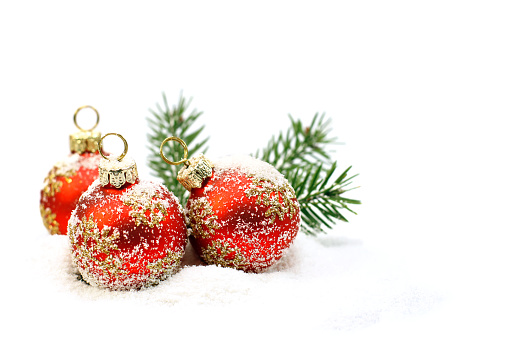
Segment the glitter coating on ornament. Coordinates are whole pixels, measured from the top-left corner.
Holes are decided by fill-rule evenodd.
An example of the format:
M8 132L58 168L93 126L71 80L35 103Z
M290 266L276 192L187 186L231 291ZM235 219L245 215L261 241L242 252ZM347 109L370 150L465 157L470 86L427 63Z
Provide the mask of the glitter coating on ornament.
M283 176L272 166L262 161L249 157L230 157L214 162L213 175L204 181L202 187L192 189L187 205L188 220L192 228L191 244L206 263L243 270L249 272L259 272L277 262L296 237L300 223L300 209L294 190Z
M74 208L81 195L98 176L98 167L101 157L98 152L95 153L71 154L61 161L56 164L50 171L44 181L44 186L41 191L40 206L40 212L44 225L51 234L67 234L67 229L68 221Z
M187 240L187 232L185 224L183 210L177 198L165 187L159 184L137 179L134 184L127 183L119 189L109 185L102 187L98 178L81 197L73 213L69 223L69 235L72 259L85 281L94 286L105 287L115 290L137 289L156 284L171 275L179 268Z

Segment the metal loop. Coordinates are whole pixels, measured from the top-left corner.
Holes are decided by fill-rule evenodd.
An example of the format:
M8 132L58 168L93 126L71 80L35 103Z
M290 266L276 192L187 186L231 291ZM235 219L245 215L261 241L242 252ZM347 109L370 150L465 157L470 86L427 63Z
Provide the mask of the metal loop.
M181 139L177 137L172 136L165 139L162 143L160 147L160 155L165 162L171 165L179 165L187 162L189 160L187 159L188 153L188 148L185 142ZM166 157L163 153L163 145L169 141L176 141L181 145L183 146L184 150L184 158L179 161L175 162L171 161L168 159Z
M111 160L103 154L102 149L102 145L104 138L110 135L115 135L122 139L122 140L124 144L124 150L122 154L117 158L117 161L122 161L122 160L125 156L126 155L128 150L128 146L127 142L122 135L115 133L108 133L102 137L99 143L99 151L102 157L108 160Z
M88 105L84 105L86 106L79 107L74 114L74 118L73 118L75 126L80 130L83 131L88 132L86 131L91 131L96 128L99 122L99 114L97 110L93 107ZM95 125L91 128L87 130L84 129L79 126L77 122L77 115L80 110L84 109L85 108L89 108L93 110L96 114L96 118L97 117Z

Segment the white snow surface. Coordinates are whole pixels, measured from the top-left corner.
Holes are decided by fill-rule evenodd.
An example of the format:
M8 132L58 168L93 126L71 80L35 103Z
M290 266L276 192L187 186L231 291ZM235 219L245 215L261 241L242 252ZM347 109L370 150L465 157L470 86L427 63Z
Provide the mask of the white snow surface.
M219 175L224 172L235 170L247 176L251 175L258 178L269 180L277 185L283 185L287 182L283 176L271 165L267 163L254 158L254 157L243 155L232 155L213 160L215 174Z
M79 280L70 258L67 236L42 235L28 237L22 260L17 261L23 268L18 270L17 280L8 282L16 286L14 294L8 296L17 300L11 304L20 333L31 333L36 330L31 326L23 326L23 319L31 319L40 327L59 333L54 327L71 327L74 322L78 328L90 322L90 317L97 320L96 326L103 333L122 333L129 334L133 331L156 333L167 327L177 326L205 334L210 330L232 333L239 331L255 333L287 332L291 334L340 331L349 332L369 328L381 321L421 316L438 307L445 297L441 292L410 276L395 258L385 257L364 247L360 240L331 234L314 238L300 234L282 259L264 273L250 274L228 268L202 265L189 245L180 271L158 285L138 291L120 292L90 286ZM115 326L114 323L135 322L128 326ZM101 321L99 317L107 317L108 321Z

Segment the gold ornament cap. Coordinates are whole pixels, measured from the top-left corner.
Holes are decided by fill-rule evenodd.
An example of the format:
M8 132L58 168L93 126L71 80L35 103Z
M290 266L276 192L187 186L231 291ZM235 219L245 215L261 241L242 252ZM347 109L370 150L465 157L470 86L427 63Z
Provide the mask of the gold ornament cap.
M88 105L78 108L74 114L74 122L79 131L70 135L69 139L70 141L70 151L73 153L77 153L81 154L85 152L89 152L94 153L98 151L99 147L99 143L101 139L101 133L93 130L99 123L99 114L97 110L93 107ZM80 111L85 108L89 108L93 110L96 114L97 119L95 125L90 129L86 130L80 127L77 122L77 116Z
M187 146L183 140L177 137L171 137L165 138L160 147L160 155L165 162L171 165L176 165L185 164L185 167L180 169L177 176L177 180L190 192L193 188L200 188L202 185L205 179L212 176L213 165L211 161L202 154L195 156L187 160L188 150ZM182 145L184 149L184 158L177 162L170 161L163 153L163 145L169 141L176 141Z
M103 186L110 184L117 188L121 188L126 183L134 184L138 178L138 173L136 164L134 160L130 158L124 158L128 149L128 145L125 139L120 134L114 133L108 133L101 138L99 144L99 151L103 158L99 164L99 176L100 184ZM121 138L124 143L124 151L120 156L115 159L111 157L106 157L102 151L102 144L105 137L110 135L115 135Z
M212 172L213 166L209 159L208 159L202 154L198 154L200 155L195 156L190 159L185 164L186 166L180 169L177 176L177 180L190 192L193 188L200 188L202 184L205 179L212 176Z

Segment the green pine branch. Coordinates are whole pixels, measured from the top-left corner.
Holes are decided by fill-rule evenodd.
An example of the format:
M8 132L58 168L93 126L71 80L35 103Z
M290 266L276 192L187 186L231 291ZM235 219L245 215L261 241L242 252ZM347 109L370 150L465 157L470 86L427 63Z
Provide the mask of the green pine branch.
M177 105L170 108L166 96L163 92L163 106L156 104L156 110L149 109L151 116L147 118L150 131L148 135L149 149L148 165L155 175L163 180L164 184L178 197L183 205L187 199L188 191L177 181L177 176L180 166L170 165L163 161L160 155L160 147L163 140L170 136L176 136L185 141L188 147L188 158L199 152L205 153L207 149L205 146L209 138L198 140L205 126L201 126L197 128L193 126L197 120L203 113L194 110L187 112L192 99L186 100L181 94ZM163 148L164 155L169 159L175 159L177 161L183 158L183 149L180 144L173 142L167 142Z
M348 221L344 215L344 210L357 214L348 206L354 204L361 204L359 200L345 198L343 194L353 189L348 187L356 175L348 177L349 167L337 177L337 162L331 162L331 157L327 147L332 144L336 143L336 139L329 137L330 129L330 119L325 120L325 114L320 115L316 113L309 127L304 127L300 120L294 121L290 115L291 126L285 133L280 132L277 138L273 137L265 148L256 152L255 156L271 164L286 177L294 188L301 208L302 232L313 235L325 231L324 227L331 229L337 221Z

